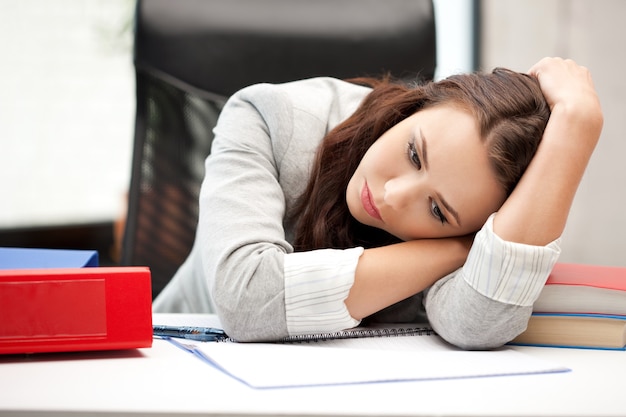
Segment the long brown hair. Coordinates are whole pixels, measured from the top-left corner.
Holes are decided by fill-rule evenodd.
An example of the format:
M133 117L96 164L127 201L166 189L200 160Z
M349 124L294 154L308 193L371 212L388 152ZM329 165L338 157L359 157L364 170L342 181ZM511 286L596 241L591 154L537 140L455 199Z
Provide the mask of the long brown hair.
M318 150L307 187L298 200L294 216L297 220L294 247L298 250L309 250L319 248L345 248L357 246L372 247L398 242L397 238L379 229L361 224L352 217L347 206L345 192L349 181L367 150L388 129L421 109L441 104L454 104L472 113L478 122L480 136L487 146L490 164L497 179L509 196L533 157L543 134L550 112L536 79L524 74L497 67L493 72L455 75L446 79L412 87L388 79L355 79L351 82L373 87L355 113L326 135Z

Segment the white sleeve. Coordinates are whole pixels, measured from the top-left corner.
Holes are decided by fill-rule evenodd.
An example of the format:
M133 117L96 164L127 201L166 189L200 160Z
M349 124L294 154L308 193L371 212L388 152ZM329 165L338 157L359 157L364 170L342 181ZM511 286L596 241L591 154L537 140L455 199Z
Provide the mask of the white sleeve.
M466 262L461 271L464 280L479 293L490 299L504 303L521 306L531 306L538 297L550 273L560 254L560 238L544 246L535 246L505 241L495 234L493 230L493 220L495 214L490 216L483 228L477 234Z
M364 252L362 247L343 250L327 249L305 252L301 252L286 254L284 258L285 298L286 318L289 335L317 332L328 332L340 330L357 326L360 322L351 317L344 302L348 295L354 281L356 267L360 256Z

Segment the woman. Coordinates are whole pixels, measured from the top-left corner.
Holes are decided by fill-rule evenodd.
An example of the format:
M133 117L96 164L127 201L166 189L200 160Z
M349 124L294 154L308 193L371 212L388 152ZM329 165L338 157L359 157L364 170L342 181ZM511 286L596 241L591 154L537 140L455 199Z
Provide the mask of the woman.
M228 335L242 341L271 340L291 334L331 331L354 326L365 318L389 321L428 321L444 339L465 349L484 349L503 345L524 330L533 304L560 252L559 241L577 187L600 134L603 116L588 71L569 60L545 58L531 68L528 75L499 69L490 74L459 75L443 81L409 88L382 81L371 88L326 77L278 85L261 84L244 89L231 98L220 116L200 198L200 217L195 245L189 257L154 303L155 312L217 312Z

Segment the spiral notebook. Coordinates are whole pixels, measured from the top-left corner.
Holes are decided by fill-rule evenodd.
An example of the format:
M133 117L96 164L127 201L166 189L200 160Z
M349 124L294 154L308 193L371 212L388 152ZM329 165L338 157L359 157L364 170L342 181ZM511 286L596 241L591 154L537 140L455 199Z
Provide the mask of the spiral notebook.
M179 339L169 339L172 343L249 387L257 389L269 389L352 384L418 381L562 372L570 370L560 365L518 352L508 347L490 351L465 351L449 345L426 326L397 326L392 324L309 336L296 336L282 341L287 343L268 343L198 342ZM156 314L153 322L159 324L214 327L220 325L215 316L173 316Z

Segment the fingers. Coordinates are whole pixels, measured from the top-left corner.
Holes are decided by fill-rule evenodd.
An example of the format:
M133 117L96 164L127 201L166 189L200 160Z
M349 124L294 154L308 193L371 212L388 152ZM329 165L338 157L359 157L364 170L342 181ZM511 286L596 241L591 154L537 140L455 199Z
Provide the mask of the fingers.
M548 75L548 74L562 77L565 76L576 78L592 85L592 79L591 74L588 68L582 65L577 64L573 59L565 59L557 57L547 57L542 59L534 65L528 70L528 74L540 79L542 75Z
M537 78L543 93L551 108L558 102L567 102L574 103L592 98L596 95L590 71L585 67L577 64L574 60L555 57L548 57L542 59L530 68L528 74Z
M591 74L588 68L577 64L574 60L552 57L542 59L530 68L528 74L537 78L542 92L552 112L558 106L566 109L570 116L580 121L584 120L590 130L600 130L603 122L602 112L599 98L594 86Z
M572 70L576 69L584 71L588 73L589 72L587 68L583 66L579 65L573 60L568 58L566 59L558 57L545 57L535 64L529 69L527 73L534 76L539 77L543 71L547 71L548 69L555 68L569 69Z

